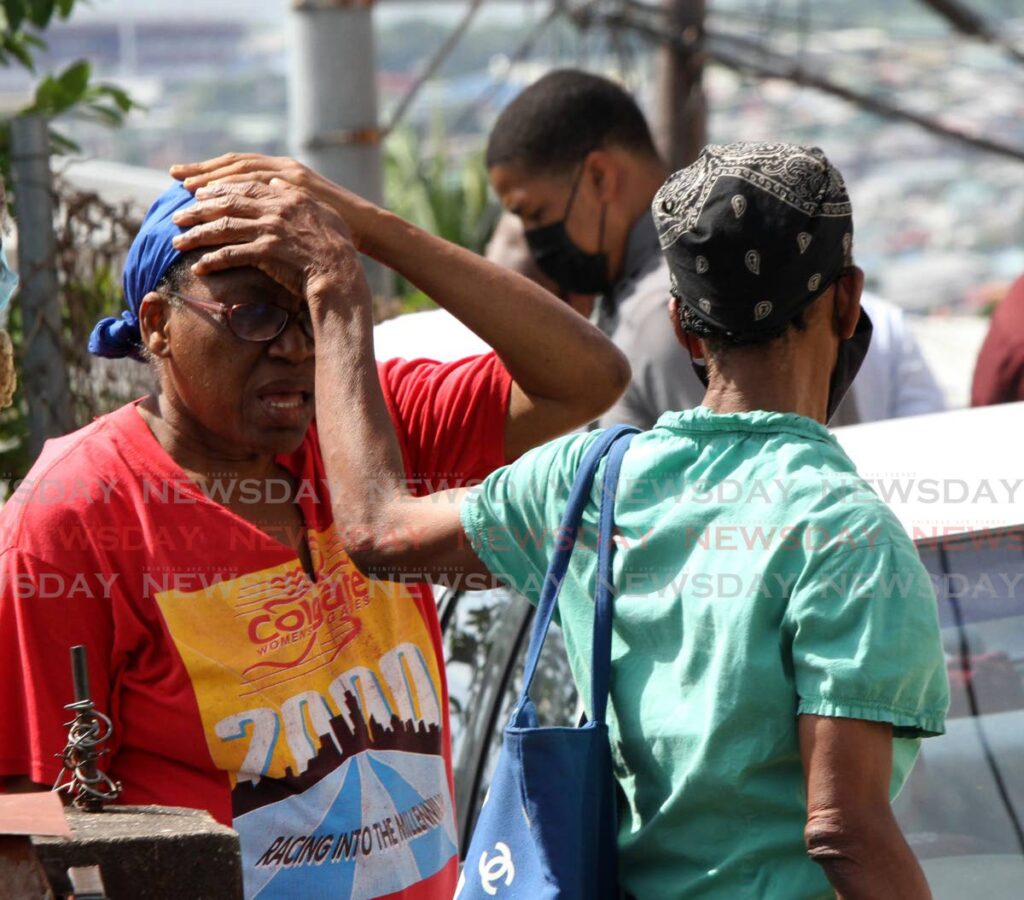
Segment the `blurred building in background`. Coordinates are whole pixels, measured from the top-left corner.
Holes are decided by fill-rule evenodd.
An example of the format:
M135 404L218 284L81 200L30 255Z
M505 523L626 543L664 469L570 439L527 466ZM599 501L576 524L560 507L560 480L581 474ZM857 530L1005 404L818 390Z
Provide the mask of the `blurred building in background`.
M837 98L779 80L759 80L713 65L705 71L712 140L775 139L819 144L848 176L857 222L856 253L873 289L910 312L949 315L978 315L1024 268L1024 164L934 137L912 125L883 120ZM48 50L40 55L40 71L53 70L75 59L89 58L98 77L124 85L147 109L132 114L125 129L109 130L88 122L67 123L65 130L80 143L85 159L162 170L175 161L209 157L232 149L287 153L288 0L251 3L240 0L96 0L88 11L47 31ZM854 6L837 0L752 3L741 0L708 0L711 26L767 44L794 61L864 93L884 97L967 131L1024 147L1024 64L999 49L964 38L916 0L863 0ZM403 126L420 134L424 154L441 147L454 179L460 162L476 161L493 118L518 91L552 66L581 66L620 78L649 111L653 105L653 49L637 34L578 28L561 18L549 20L550 0L521 0L513 5L490 1L437 73L424 85L404 117ZM387 2L376 7L378 78L383 122L444 40L466 5L422 0L416 3ZM971 8L998 25L1001 35L1024 48L1024 8L1018 0L972 0ZM0 69L0 114L23 101L32 84L24 72ZM925 330L942 335L945 325L931 316Z

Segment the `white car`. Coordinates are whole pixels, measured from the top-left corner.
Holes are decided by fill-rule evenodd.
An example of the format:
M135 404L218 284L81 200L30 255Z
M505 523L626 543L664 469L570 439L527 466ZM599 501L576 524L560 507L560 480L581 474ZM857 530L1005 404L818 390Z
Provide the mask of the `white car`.
M835 432L862 475L885 498L913 539L935 586L951 688L951 705L944 737L923 741L921 757L894 806L902 826L924 869L937 900L971 897L1018 898L1024 895L1024 414L1024 402L852 426Z

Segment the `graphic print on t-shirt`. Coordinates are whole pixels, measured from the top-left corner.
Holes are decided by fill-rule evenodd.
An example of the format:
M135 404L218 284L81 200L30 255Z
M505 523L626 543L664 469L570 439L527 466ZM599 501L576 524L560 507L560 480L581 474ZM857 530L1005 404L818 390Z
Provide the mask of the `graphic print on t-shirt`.
M331 529L310 536L318 581L310 581L295 561L221 582L214 578L201 590L161 589L159 573L152 575L158 604L192 680L213 762L231 776L234 826L240 835L247 895L326 896L356 900L395 893L442 870L456 852L455 828L442 747L441 678L428 629L410 591L401 585L369 581L357 571Z

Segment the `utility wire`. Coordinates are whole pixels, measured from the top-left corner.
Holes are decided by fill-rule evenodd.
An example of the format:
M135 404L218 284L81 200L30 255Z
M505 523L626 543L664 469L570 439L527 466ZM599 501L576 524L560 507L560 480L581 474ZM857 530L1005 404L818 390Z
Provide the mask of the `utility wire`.
M729 34L705 31L703 38L696 45L665 29L634 18L627 14L612 14L590 11L585 15L590 22L599 22L605 25L630 29L657 43L666 43L688 52L702 53L706 58L742 73L764 78L776 78L814 89L840 98L875 115L892 120L909 122L935 135L970 147L1024 162L1024 148L985 138L944 124L929 116L903 108L881 97L855 90L809 70L780 53L756 41Z
M782 55L761 47L755 47L761 58L753 60L747 54L746 42L731 36L707 35L705 50L710 58L731 68L766 78L779 78L838 97L866 111L891 120L909 122L934 135L980 150L1008 157L1024 163L1024 148L989 139L942 123L930 116L907 109L878 96L855 90L793 63Z
M466 124L471 116L489 103L506 84L513 65L521 60L530 52L537 41L553 22L563 11L561 2L555 0L545 15L540 19L508 57L508 65L502 78L488 85L463 111L453 124L453 130L458 131L460 127Z
M798 12L798 48L797 57L803 66L807 57L807 49L812 28L811 24L812 16L811 4L810 0L801 0Z
M460 20L431 58L423 70L398 103L387 126L383 130L382 136L386 137L399 125L424 85L432 78L454 51L483 5L484 0L469 0L469 4Z
M1024 52L1002 36L983 16L970 8L959 0L918 0L947 21L956 31L994 45L998 47L1019 63L1024 63Z
M526 57L533 49L537 42L558 17L565 16L578 25L577 17L587 15L591 9L597 6L603 0L586 0L576 5L572 5L571 0L551 0L551 4L546 14L539 20L518 45L508 56L508 65L504 74L500 79L487 86L476 99L469 103L453 124L453 129L457 130L468 122L469 118L476 112L491 102L500 90L507 85L512 66Z
M552 5L544 16L538 21L508 58L509 62L503 77L489 84L473 101L466 105L451 126L451 131L458 132L478 110L487 105L507 83L509 73L513 64L519 61L529 53L537 41L562 11L563 0L552 0ZM417 179L417 172L411 172L400 187L400 190L406 190ZM399 122L393 117L391 129Z

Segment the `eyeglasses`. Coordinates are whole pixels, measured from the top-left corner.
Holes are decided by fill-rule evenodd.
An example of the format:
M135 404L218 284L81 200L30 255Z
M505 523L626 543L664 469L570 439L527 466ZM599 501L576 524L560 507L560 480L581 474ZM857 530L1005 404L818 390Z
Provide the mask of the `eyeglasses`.
M304 304L298 311L292 312L276 304L265 302L240 303L229 306L168 291L169 295L193 306L204 309L224 319L229 330L240 339L253 342L268 342L281 335L293 321L297 322L303 333L311 342L315 339L309 308Z

